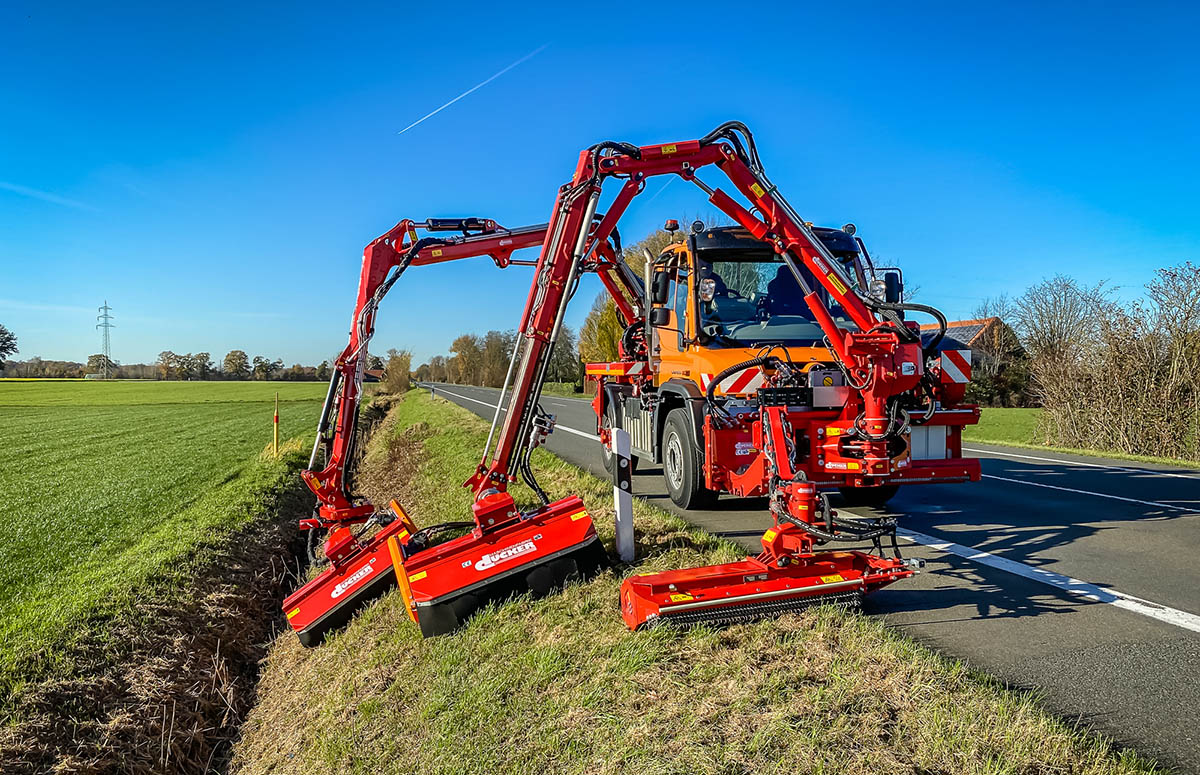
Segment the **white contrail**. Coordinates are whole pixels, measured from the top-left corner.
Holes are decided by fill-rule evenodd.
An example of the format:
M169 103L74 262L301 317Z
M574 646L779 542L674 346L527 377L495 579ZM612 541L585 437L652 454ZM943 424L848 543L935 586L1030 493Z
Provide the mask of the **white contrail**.
M671 176L661 188L643 203L647 204L651 202L664 192L677 178L675 176Z
M462 93L399 131L398 134L402 134L411 129L484 86L535 56L546 48L549 44L545 44L524 56Z
M0 188L24 196L60 205L91 211L98 212L98 208L83 202L62 197L52 193L5 181L0 181Z

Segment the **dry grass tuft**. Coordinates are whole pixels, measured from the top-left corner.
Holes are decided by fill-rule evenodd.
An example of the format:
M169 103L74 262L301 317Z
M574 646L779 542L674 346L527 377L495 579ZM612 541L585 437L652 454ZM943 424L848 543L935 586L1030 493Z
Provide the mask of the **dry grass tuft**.
M259 703L248 719L232 765L240 773L573 773L935 773L1108 774L1150 772L1154 766L1052 718L1028 694L1014 693L862 616L826 609L718 630L626 632L616 609L617 590L625 568L537 602L524 597L486 610L455 635L422 641L395 594L380 600L319 649L305 650L289 635L273 644L259 687ZM470 498L458 485L473 469L486 427L467 412L423 394L412 394L393 411L393 427L376 437L409 478L398 485L419 522L460 518ZM639 501L635 507L642 571L734 559L739 550ZM611 486L545 454L539 458L542 485L554 494L582 494L611 546Z

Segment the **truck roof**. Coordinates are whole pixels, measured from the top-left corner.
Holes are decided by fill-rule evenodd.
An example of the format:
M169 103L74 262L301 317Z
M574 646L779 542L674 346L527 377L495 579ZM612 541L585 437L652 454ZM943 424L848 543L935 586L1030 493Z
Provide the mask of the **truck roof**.
M733 250L772 250L770 246L763 242L754 238L745 228L738 226L728 226L708 229L695 234L695 251L716 250L726 251ZM858 253L858 245L854 238L840 229L813 227L813 231L832 253L837 254Z

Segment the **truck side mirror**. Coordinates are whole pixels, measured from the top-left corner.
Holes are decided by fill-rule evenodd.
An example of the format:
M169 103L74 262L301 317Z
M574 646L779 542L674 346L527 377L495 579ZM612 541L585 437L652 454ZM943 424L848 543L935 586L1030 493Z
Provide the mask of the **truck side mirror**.
M880 301L891 304L901 303L903 299L903 280L901 270L893 268L877 270L870 284L870 295Z
M901 276L899 272L888 272L883 275L884 283L884 302L893 304L902 302L903 293L903 285Z
M655 327L660 327L665 326L669 323L670 317L670 311L664 307L656 307L651 310L649 316L650 324Z
M651 297L652 304L657 305L662 305L667 303L669 299L669 285L670 279L666 271L655 272L652 282Z

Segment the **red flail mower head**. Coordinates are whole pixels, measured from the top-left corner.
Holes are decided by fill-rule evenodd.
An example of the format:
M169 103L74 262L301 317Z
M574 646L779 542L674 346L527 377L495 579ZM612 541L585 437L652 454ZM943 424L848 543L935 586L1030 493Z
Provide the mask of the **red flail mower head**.
M894 524L869 525L849 520L838 522L836 512L831 511L810 482L796 481L779 483L772 494L772 506L777 522L761 536L762 552L739 562L627 577L620 589L621 614L630 630L665 623L688 625L703 623L724 624L750 621L822 604L858 606L866 593L913 575L916 564L894 555L886 558L878 538L894 534ZM860 551L812 551L816 542L849 537L852 530L856 539L876 541L877 554Z
M484 532L474 523L451 523L418 530L394 500L391 507L397 518L372 537L348 550L343 560L336 562L285 600L284 607L289 623L305 646L317 646L330 631L346 623L362 606L398 585L410 615L425 637L452 632L483 604L527 592L541 596L575 578L587 577L607 565L607 557L582 500L575 495L555 502L545 508L522 514L516 510L509 495L502 493L482 503L489 513L504 514L506 524ZM472 531L441 542L439 534L469 526ZM487 524L487 515L478 507L476 513Z
M812 555L807 562L795 562L780 568L755 557L732 563L633 576L623 582L620 593L621 610L624 621L633 630L665 623L680 625L741 623L823 604L857 606L868 592L912 575L913 571L900 560L888 559L859 552L823 552Z
M391 557L409 615L426 637L447 633L461 625L477 609L488 602L527 592L539 597L563 586L570 579L588 577L607 565L607 556L580 497L570 496L488 532L479 529L437 545L413 550L413 542L394 537L389 542ZM497 493L499 503L489 505L515 513L510 495Z

